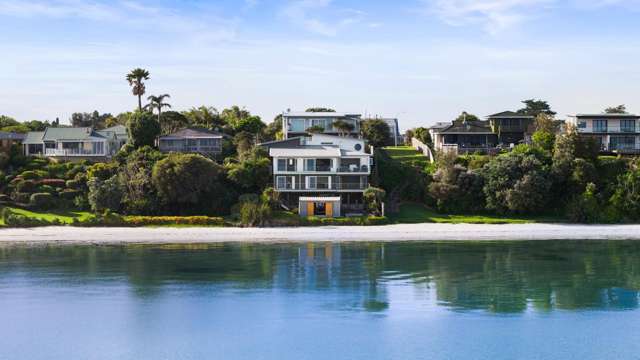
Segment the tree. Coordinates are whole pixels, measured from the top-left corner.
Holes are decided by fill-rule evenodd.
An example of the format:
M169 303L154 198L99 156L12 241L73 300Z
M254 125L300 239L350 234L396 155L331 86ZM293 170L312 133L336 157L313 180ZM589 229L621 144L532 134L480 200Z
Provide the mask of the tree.
M527 115L536 117L538 114L543 113L549 115L555 115L557 112L552 111L547 101L531 99L521 101L526 106L518 110L517 113L524 115Z
M631 165L628 171L621 176L620 176L614 193L610 199L610 203L615 211L616 213L617 220L627 219L628 220L636 220L640 219L640 162L636 160Z
M0 128L4 128L9 126L13 126L20 125L20 122L11 117L3 115L0 115Z
M221 214L225 204L227 189L222 185L223 171L222 167L211 160L200 155L190 154L171 154L164 159L159 161L153 166L152 181L165 208L170 211L174 211L181 214L186 213L198 213L203 212Z
M181 113L174 111L166 111L168 112L163 112L160 118L160 125L162 134L168 134L172 133L189 126L189 121L186 116Z
M271 164L268 155L264 149L259 147L255 147L238 161L234 162L230 161L225 164L229 180L235 183L243 192L250 193L257 193L262 191L271 181Z
M250 112L245 109L235 105L230 108L224 109L220 116L223 122L228 125L233 129L236 129L239 125L240 121L247 118L251 116Z
M183 114L188 120L191 126L201 127L209 129L222 128L225 124L222 120L218 111L215 107L200 106L200 107L191 109L187 111L183 112Z
M480 118L477 116L473 114L468 113L465 111L464 111L454 120L457 122L469 121L468 122L480 121Z
M105 128L106 122L108 118L112 117L110 113L100 114L97 110L90 113L73 113L71 116L71 125L74 127L90 127L96 129L101 129Z
M361 125L361 131L363 136L368 142L372 146L377 147L381 147L389 144L391 138L389 126L383 120L377 119L370 119L362 122Z
M135 148L139 148L143 146L154 146L155 140L160 134L161 130L158 122L153 114L143 111L136 111L130 118L127 124L127 128L129 136L129 141Z
M467 170L466 168L456 163L457 159L457 155L453 152L443 152L438 155L438 168L434 174L432 182L428 186L429 195L435 199L437 207L440 211L447 212L473 212L482 210L484 207L483 178L475 172Z
M338 120L333 122L332 126L337 130L340 136L346 136L350 133L355 129L354 125L348 122L342 120ZM324 131L324 127L323 130L321 131Z
M552 152L555 141L556 125L554 120L552 116L544 113L539 113L536 117L534 125L535 131L532 136L532 140L534 145L550 153Z
M363 193L363 199L366 206L368 212L373 215L378 216L382 216L382 205L384 201L386 196L386 192L384 189L373 187L368 187Z
M88 197L88 201L93 212L97 213L101 213L107 210L118 212L121 208L121 203L123 196L123 191L117 176L115 175L105 180L103 180L97 177L90 178L87 183L89 188Z
M283 138L282 125L282 114L278 114L271 123L264 128L262 132L262 137L263 141L271 141L280 140Z
M233 143L236 147L237 153L241 158L244 154L248 152L253 148L255 141L254 135L248 132L240 132L233 137Z
M305 112L335 112L335 110L330 108L320 107L313 107L305 110Z
M247 132L252 134L259 135L266 126L261 120L259 116L250 116L243 118L236 121L233 126L233 130L236 132Z
M161 114L163 108L171 108L171 105L163 101L167 98L171 98L169 94L164 94L156 96L152 95L147 98L149 102L144 108L144 109L149 111L153 113L153 109L158 111L158 122L160 123Z
M146 87L144 81L150 79L150 74L147 70L140 68L136 68L131 71L126 75L126 79L131 87L133 95L138 97L138 110L141 111L143 110L142 103L142 97L146 91Z
M608 114L625 114L627 113L626 106L623 104L620 105L606 108L604 111Z
M130 152L122 162L118 171L118 175L124 191L123 200L123 204L128 213L139 214L151 214L158 212L157 194L156 190L152 183L151 175L154 165L160 160L164 158L163 154L149 146L144 146Z
M432 141L431 136L428 129L423 127L419 127L414 129L413 128L414 137L421 141L423 143L427 145L432 145Z
M510 212L523 213L533 213L543 211L550 200L549 191L551 187L551 181L547 170L536 156L519 152L513 152L499 156L485 165L481 170L485 181L484 190L487 208L502 213Z

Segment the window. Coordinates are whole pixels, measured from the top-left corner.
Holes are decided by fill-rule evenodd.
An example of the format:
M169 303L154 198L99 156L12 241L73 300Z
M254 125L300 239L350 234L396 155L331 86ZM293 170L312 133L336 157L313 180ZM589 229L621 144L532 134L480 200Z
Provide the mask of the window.
M623 119L625 120L620 120L620 128L621 132L635 132L635 120Z
M311 126L319 126L326 130L327 128L327 119L312 119L311 122Z
M277 171L284 171L291 172L296 171L296 159L289 158L287 159L277 159Z
M580 129L586 129L587 125L587 122L585 121L579 121L577 126L579 130Z
M103 154L104 152L104 143L102 142L94 142L92 145L92 149L94 154Z
M314 159L305 159L305 171L315 171L316 165L316 160Z
M596 132L607 132L608 125L608 121L606 120L593 120L593 131Z
M306 131L305 120L303 119L291 119L290 122L290 131L293 132L304 132Z
M635 137L633 136L612 136L610 140L610 150L630 150L635 148Z
M276 179L276 188L279 190L295 189L295 181L293 176L277 176Z
M307 189L315 190L316 189L330 189L331 185L331 178L328 176L310 176L306 177L306 185Z

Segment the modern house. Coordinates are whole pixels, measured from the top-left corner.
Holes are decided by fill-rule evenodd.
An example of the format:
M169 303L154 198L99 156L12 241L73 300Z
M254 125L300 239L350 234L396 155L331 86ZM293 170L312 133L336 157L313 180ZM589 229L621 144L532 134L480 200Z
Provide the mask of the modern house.
M300 216L315 216L332 217L347 216L351 214L360 214L364 211L363 192L369 185L368 181L371 171L372 153L366 152L364 140L323 134L314 134L309 137L298 137L260 144L268 149L272 162L274 188L279 192L281 201L290 208L297 208Z
M282 120L283 138L288 139L293 137L306 136L309 128L322 128L321 133L329 135L345 135L349 137L358 138L360 133L361 114L351 113L325 112L291 112L290 111L282 113ZM339 121L352 125L351 129L347 131L333 125Z
M569 115L567 123L574 125L581 136L587 136L595 139L600 146L601 152L606 153L636 154L640 152L640 130L638 123L640 116L628 113L616 114L604 113L606 114L583 114Z
M186 128L165 136L158 137L158 147L161 152L197 153L209 156L213 156L221 154L222 150L222 143L224 136L222 133L202 128Z
M498 143L505 145L524 143L529 143L531 140L531 136L534 130L534 123L535 117L533 116L520 114L512 111L506 111L491 115L487 117L492 130L498 137Z
M108 130L95 130L89 127L50 127L42 132L29 132L23 142L24 154L28 156L42 156L54 158L69 159L74 159L103 160L112 156L118 151L123 143L123 139L119 137L116 129Z
M26 135L21 133L11 132L0 131L0 151L4 152L8 152L14 144L18 144L18 145L22 143L26 137Z
M498 137L493 131L489 121L485 121L470 119L455 120L450 123L439 123L429 128L430 133L434 146L437 151L454 151L459 154L472 153L476 152L487 153L495 151L498 143Z

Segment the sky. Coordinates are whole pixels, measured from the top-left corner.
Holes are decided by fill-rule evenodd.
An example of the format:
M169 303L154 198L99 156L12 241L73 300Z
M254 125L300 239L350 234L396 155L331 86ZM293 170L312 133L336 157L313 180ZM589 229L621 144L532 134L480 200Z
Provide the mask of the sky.
M0 0L0 113L21 120L68 120L72 112L100 111L115 114L135 108L137 101L124 78L127 71L140 66L151 71L146 94L170 94L173 107L176 111L204 105L221 109L233 105L244 107L268 122L285 109L300 110L315 106L330 107L340 111L399 118L401 129L453 120L462 110L481 116L520 108L520 101L531 98L548 100L560 119L571 113L599 112L611 105L626 104L629 111L640 111L640 0L228 0L211 1L81 0Z

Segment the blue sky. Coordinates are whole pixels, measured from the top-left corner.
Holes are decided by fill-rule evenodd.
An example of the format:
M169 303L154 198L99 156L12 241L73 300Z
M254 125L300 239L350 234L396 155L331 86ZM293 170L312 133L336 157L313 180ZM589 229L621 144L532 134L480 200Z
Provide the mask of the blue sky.
M123 75L133 67L147 67L152 76L147 88L150 94L169 93L177 111L204 104L220 109L237 103L269 121L284 109L300 110L312 106L329 106L341 111L352 111L400 118L402 128L448 121L464 110L481 116L519 107L521 99L542 98L549 101L560 116L577 112L597 112L610 105L626 104L631 111L640 111L640 73L637 69L640 57L640 0L296 0L178 1L0 0L0 113L22 120L59 118L65 122L72 112L97 110L114 114L132 109L136 104Z

